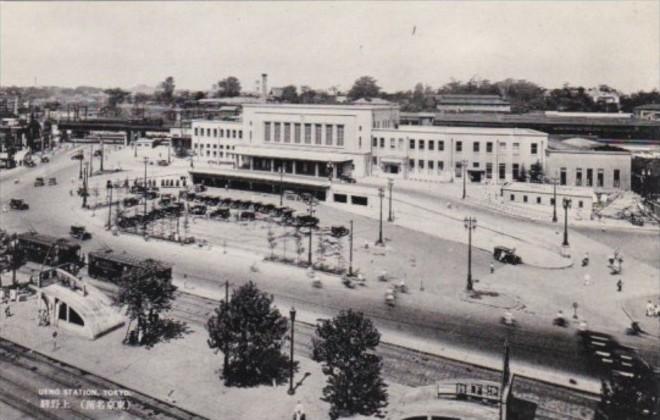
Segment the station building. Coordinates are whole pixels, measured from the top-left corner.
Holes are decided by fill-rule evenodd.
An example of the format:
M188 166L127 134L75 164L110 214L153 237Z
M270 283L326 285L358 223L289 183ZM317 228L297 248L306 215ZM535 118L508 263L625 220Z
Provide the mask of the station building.
M206 164L213 166L232 166L235 161L235 147L243 142L243 124L239 121L217 120L193 120L191 126L192 135L191 140L192 150L195 162Z

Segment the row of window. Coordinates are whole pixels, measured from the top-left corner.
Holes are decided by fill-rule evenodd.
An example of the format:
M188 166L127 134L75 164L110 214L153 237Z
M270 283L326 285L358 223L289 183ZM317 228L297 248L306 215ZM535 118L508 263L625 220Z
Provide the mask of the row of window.
M201 148L199 149L203 149L206 145L206 148L211 149L211 148L216 149L224 149L225 145L221 144L220 145L216 144L206 143L207 144L201 143L194 143L193 146L196 149ZM226 145L227 150L231 150L235 149L235 146L231 145Z
M345 133L344 125L312 123L307 123L303 124L299 123L279 122L264 122L264 142L278 142L300 144L310 144L332 146L343 146Z
M212 128L194 127L194 136L208 137L219 138L235 138L242 139L242 129L230 129L216 128L210 129Z
M538 196L536 198L536 204L540 204L539 205L543 204L543 202L542 197ZM584 205L584 204L582 200L578 200L578 207L583 209ZM523 195L523 202L528 204L529 200L527 195ZM516 194L510 194L510 201L515 201ZM554 198L549 198L549 205L554 205Z
M584 173L582 168L575 168L575 186L585 186L590 187L594 186L594 169L587 167ZM597 168L596 185L598 187L604 187L605 176L605 172L603 168ZM620 169L613 169L613 187L617 188L620 187L621 179ZM567 185L567 168L560 168L560 185Z
M224 156L224 152L221 151L219 152L214 151L206 150L205 156L208 157L216 157L223 158ZM234 154L227 152L226 154L226 158L228 159L232 159L234 155ZM202 151L202 156L204 156L203 152Z
M445 151L444 141L440 140L408 139L408 150L425 150L427 147L430 152L436 150L436 145L438 151ZM394 138L389 138L389 148L394 149L403 150L404 146L404 139L400 138L398 140ZM381 150L386 148L386 138L372 137L372 146L376 148L380 146ZM472 141L472 152L479 153L482 149L481 142ZM538 154L538 143L530 143L530 154L534 155ZM463 141L455 141L455 152L463 152ZM489 141L485 143L485 149L486 153L493 153L493 142ZM512 147L514 154L520 152L520 142L513 142ZM499 142L499 151L507 151L507 142Z
M426 169L430 171L435 171L437 167L438 172L444 171L445 167L444 161L440 160L436 161L432 160L410 159L408 161L408 169L412 171L422 171ZM524 180L526 177L526 172L520 164L514 163L511 168L512 170L512 178L518 180ZM500 163L498 166L498 179L506 179L507 163ZM487 179L492 179L493 175L493 165L491 162L487 162L483 171ZM464 169L461 161L455 163L455 177L460 178L463 176ZM481 167L480 162L472 162L472 169L480 170ZM377 158L373 157L374 164L377 164Z

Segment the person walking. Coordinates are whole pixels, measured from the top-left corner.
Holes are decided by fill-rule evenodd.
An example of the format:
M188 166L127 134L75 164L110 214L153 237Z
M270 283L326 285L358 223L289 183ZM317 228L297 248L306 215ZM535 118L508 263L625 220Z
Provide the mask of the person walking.
M490 266L490 273L493 274L495 270L494 264L491 261L489 268Z
M306 420L306 416L304 412L304 409L302 405L300 400L299 399L295 407L293 415L293 420Z
M56 351L57 347L57 340L56 342L57 336L57 331L53 331L52 336L53 342L52 340L53 346L53 351Z
M622 278L621 280L620 278L616 284L617 288L618 293L619 292L622 292L623 284Z
M651 317L655 315L655 307L651 300L649 300L647 301L646 310L646 315L647 317Z

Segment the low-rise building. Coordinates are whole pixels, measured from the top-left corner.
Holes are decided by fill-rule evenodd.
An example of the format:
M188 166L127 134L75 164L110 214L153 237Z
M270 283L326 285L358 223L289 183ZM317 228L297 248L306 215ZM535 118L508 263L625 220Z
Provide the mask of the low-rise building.
M545 160L544 151L547 145L547 134L528 129L464 127L417 126L401 126L391 129L373 129L372 134L372 162L374 174L381 173L389 176L409 179L442 180L449 181L462 178L466 174L471 181L478 182L485 180L501 182L523 179L531 166L536 163L543 165Z
M569 214L573 217L578 214L583 217L589 217L592 213L595 196L593 188L583 187L570 187L550 184L528 183L514 182L503 185L500 190L500 194L503 203L507 203L519 205L528 205L539 209L544 207L549 208L555 206L555 199L557 209L561 209L563 204L563 200L570 200Z
M435 97L437 104L436 108L441 112L452 113L466 113L475 112L498 113L511 113L511 106L509 101L497 95L458 94L442 94Z
M213 120L194 120L191 127L192 133L192 151L196 162L214 165L225 165L234 166L236 162L236 154L235 150L236 146L242 143L244 134L244 127L241 121Z
M660 104L648 104L635 107L633 111L633 115L638 119L643 120L656 121L660 121Z
M618 190L631 190L631 164L632 158L630 152L621 148L602 144L594 140L576 137L563 140L551 139L546 154L545 174L547 178L557 178L559 185L580 187L584 186L593 188L596 193L608 193Z

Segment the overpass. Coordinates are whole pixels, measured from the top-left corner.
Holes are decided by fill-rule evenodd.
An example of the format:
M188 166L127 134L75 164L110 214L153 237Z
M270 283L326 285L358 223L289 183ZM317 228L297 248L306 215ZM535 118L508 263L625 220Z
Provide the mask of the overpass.
M64 130L71 131L75 133L84 133L92 131L99 131L122 132L126 133L126 137L129 143L140 136L144 136L148 131L155 132L169 132L170 126L165 124L160 120L117 120L105 119L89 120L65 121L58 122L58 130Z

